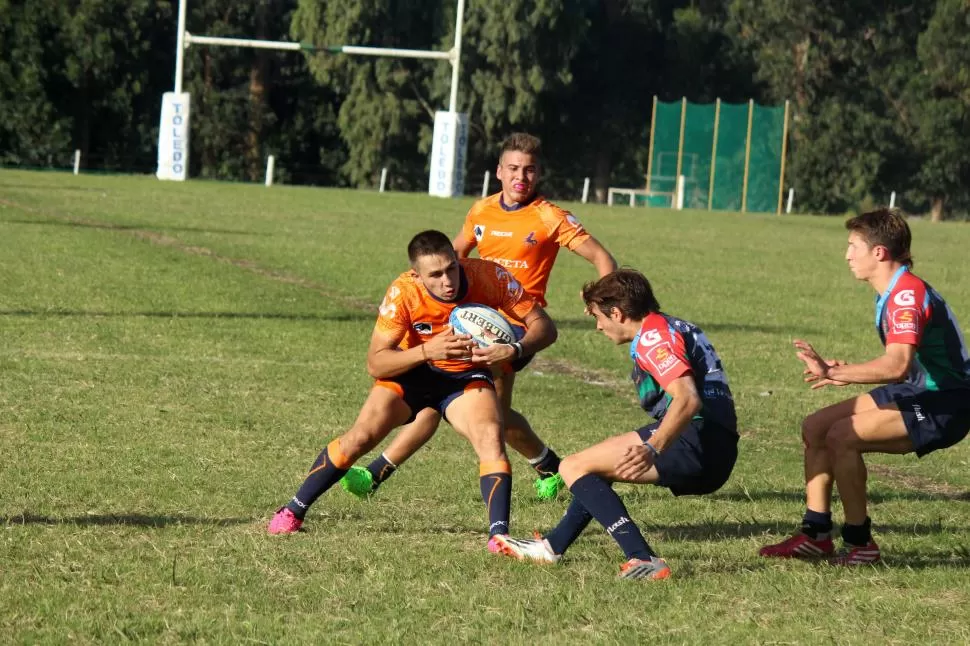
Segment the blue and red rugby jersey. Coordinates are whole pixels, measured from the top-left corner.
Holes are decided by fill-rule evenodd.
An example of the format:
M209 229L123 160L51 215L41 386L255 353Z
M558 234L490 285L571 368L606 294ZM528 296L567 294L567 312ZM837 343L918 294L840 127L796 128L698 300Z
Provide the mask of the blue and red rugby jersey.
M703 404L698 417L736 433L737 421L733 397L719 357L705 334L695 324L661 313L649 313L643 322L640 331L630 344L630 353L635 367L631 376L636 386L641 407L657 421L661 421L669 406L672 397L664 390L674 379L691 374Z
M894 275L886 291L876 297L875 324L883 345L898 343L916 346L916 356L905 381L919 389L932 390L970 389L970 360L962 333L953 313L945 301L929 284L910 272L908 266L903 266Z

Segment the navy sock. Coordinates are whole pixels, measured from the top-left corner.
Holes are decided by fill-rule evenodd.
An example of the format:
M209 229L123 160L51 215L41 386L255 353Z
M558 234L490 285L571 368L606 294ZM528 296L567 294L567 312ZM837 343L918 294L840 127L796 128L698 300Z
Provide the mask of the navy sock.
M864 523L860 525L843 524L841 531L842 538L845 543L852 546L864 546L872 541L871 530L871 519L867 516Z
M375 489L386 480L392 476L396 469L396 467L383 453L366 467L371 474L373 479L373 489Z
M563 554L585 529L593 518L587 509L574 497L571 501L564 515L555 528L544 536L556 554Z
M831 517L831 512L817 512L807 508L802 521L801 532L813 539L828 538L833 528Z
M616 541L628 559L633 558L647 559L656 556L629 515L619 496L613 491L609 483L597 475L587 474L576 480L570 488L573 495L606 530L609 535Z
M335 461L340 464L349 467L345 457L340 449L338 440L334 440L322 451L312 466L308 475L296 494L286 507L292 511L297 518L304 518L309 508L323 493L340 480L347 472L347 468L338 467Z
M493 470L495 464L483 464L481 471L492 471L480 475L480 488L483 500L486 505L489 524L489 536L509 533L509 524L512 480L509 465L505 462L505 471Z
M560 464L560 458L555 451L547 446L537 458L529 461L531 466L534 468L541 478L546 478L551 477L558 473Z

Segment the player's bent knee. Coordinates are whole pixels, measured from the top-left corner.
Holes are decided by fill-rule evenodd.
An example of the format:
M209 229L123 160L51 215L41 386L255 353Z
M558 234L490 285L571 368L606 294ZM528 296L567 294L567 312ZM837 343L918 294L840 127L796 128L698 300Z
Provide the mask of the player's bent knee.
M384 439L388 433L382 429L371 426L356 425L340 438L341 442L341 447L348 458L354 461L372 449Z
M824 448L826 445L826 438L829 428L826 422L816 413L805 418L802 423L802 439L806 446L810 448Z
M560 475L568 482L572 482L581 477L587 474L587 470L583 460L578 454L573 454L562 459L560 464L559 471Z

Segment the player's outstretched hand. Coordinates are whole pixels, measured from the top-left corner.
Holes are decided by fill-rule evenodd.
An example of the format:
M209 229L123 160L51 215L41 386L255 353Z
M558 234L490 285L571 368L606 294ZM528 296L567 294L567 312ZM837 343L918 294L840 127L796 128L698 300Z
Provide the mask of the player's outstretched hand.
M512 345L501 343L496 343L484 348L474 348L472 352L472 363L491 366L507 362L516 357L516 350Z
M628 447L616 464L615 469L616 476L622 480L632 482L639 481L647 474L654 463L654 454L645 446L641 444Z
M803 373L805 382L812 383L811 389L818 389L829 385L838 386L843 386L848 384L828 377L830 368L846 364L841 360L824 360L817 352L812 345L805 341L796 338L793 343L796 349L796 356L806 365Z
M428 360L470 359L475 343L471 340L471 336L466 334L454 334L450 325L445 331L431 338L424 345L424 352Z

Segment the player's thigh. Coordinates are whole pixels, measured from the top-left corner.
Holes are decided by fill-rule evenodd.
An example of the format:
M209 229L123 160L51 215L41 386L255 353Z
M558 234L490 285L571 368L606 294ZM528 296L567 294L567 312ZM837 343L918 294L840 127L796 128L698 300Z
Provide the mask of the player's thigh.
M513 391L516 376L516 372L505 372L500 367L493 375L496 394L501 404L503 412L511 410Z
M616 473L617 465L630 447L642 444L640 436L635 432L629 432L606 439L601 442L569 456L563 459L560 465L560 473L569 486L578 478L588 474L595 474L611 480L617 480Z
M433 436L437 429L441 420L441 416L437 411L432 408L424 408L418 412L413 421L402 427L394 441L405 436L415 440L420 438L423 442Z
M484 459L497 459L504 455L504 441L503 437L500 405L497 395L491 387L484 387L467 389L449 403L445 409L445 415L450 424L461 434L470 441L478 454Z
M875 452L901 454L913 451L914 447L903 415L895 404L888 404L883 407L865 411L837 421L830 429L826 438L826 446L834 451L849 450L862 453Z
M341 447L347 453L356 457L370 449L388 435L391 430L407 421L411 414L411 410L398 393L391 389L381 386L373 386L365 401L353 426L341 438Z
M877 403L869 393L844 400L818 410L807 416L802 422L802 437L806 445L818 448L825 446L825 438L831 428L838 422L869 411L878 410Z

